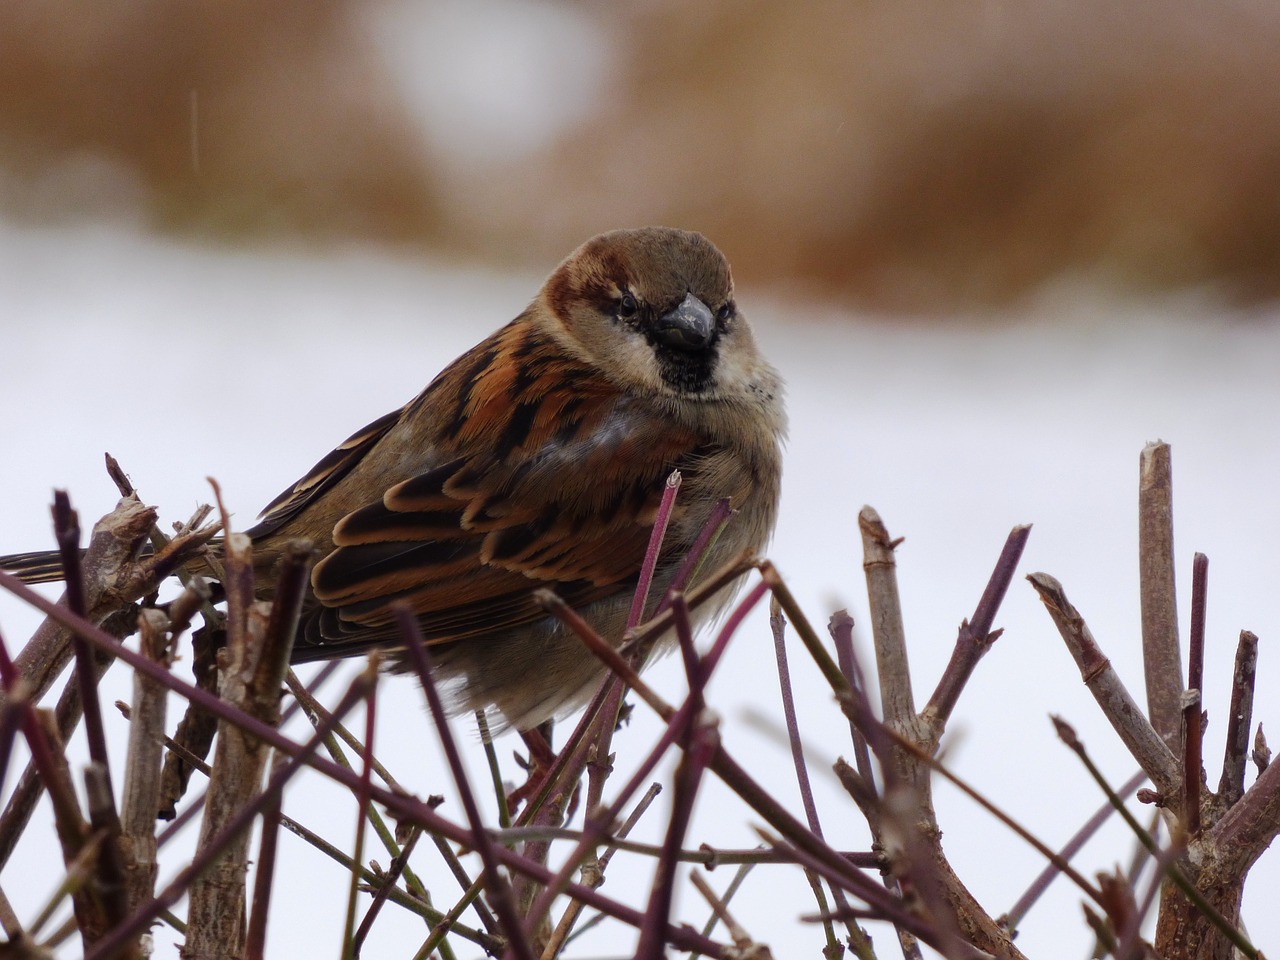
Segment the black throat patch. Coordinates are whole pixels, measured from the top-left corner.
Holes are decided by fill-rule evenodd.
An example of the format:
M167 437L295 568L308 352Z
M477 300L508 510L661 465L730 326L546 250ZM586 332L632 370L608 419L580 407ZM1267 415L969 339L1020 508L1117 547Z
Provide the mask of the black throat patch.
M717 337L706 350L694 352L682 351L663 344L650 341L658 362L659 372L664 382L677 391L690 394L702 394L713 384L718 351Z

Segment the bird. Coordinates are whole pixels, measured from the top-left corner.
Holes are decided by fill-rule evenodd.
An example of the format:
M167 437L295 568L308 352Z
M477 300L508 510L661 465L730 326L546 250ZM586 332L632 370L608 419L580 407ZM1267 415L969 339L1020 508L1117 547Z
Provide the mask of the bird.
M780 374L762 355L735 298L731 270L723 254L702 234L662 226L609 231L587 240L556 267L526 310L444 368L417 397L350 436L265 507L250 535L257 581L268 598L274 572L291 541L310 540L316 556L291 655L294 664L404 647L394 610L401 603L414 613L455 710L496 710L498 724L526 731L586 701L606 670L534 596L539 587L552 589L606 639L620 644L667 479L676 470L682 479L657 560L645 615L651 615L718 504L726 500L734 513L698 568L707 571L764 549L776 525L787 422ZM733 584L693 614L695 625L710 619L732 598Z

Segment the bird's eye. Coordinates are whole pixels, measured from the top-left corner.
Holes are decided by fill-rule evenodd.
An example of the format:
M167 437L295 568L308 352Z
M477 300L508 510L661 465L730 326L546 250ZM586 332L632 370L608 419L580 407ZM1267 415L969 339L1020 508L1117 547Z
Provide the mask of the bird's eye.
M617 310L619 318L628 319L634 317L638 312L639 308L638 304L634 296L629 292L624 292L618 302Z
M722 325L728 322L736 314L736 305L733 300L729 300L724 305L720 307L716 314L716 319L718 323Z

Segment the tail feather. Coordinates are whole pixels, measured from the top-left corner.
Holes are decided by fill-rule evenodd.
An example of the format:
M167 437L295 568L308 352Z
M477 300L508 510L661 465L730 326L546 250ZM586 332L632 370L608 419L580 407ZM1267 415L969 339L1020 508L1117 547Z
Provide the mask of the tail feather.
M42 551L0 557L0 568L26 583L40 583L60 581L64 579L64 570L60 554L56 551Z

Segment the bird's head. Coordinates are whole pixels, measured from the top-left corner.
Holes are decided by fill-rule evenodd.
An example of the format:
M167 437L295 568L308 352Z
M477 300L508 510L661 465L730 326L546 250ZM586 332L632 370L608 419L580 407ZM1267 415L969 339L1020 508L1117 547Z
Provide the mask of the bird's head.
M566 348L597 366L610 379L626 389L694 400L723 399L739 393L757 376L761 362L748 324L736 308L730 266L717 248L699 233L659 227L611 231L592 238L570 255L549 277L540 295L553 332Z

